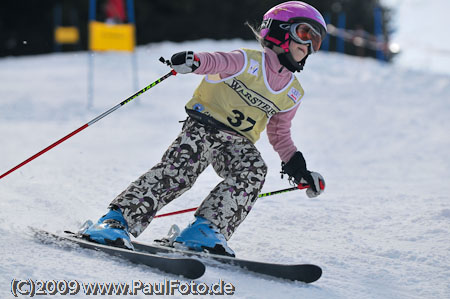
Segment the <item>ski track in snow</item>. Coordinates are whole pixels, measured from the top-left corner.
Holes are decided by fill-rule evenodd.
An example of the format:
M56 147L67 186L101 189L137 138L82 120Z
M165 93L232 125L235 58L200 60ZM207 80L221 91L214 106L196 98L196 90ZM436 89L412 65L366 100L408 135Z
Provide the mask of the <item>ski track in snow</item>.
M374 61L330 53L320 53L309 58L304 72L298 75L306 93L292 127L292 134L297 146L305 155L309 168L323 173L327 184L326 192L317 199L309 199L300 191L260 199L229 243L240 257L272 262L318 263L324 270L323 278L310 285L254 275L231 267L218 268L208 267L204 276L196 281L212 284L220 279L234 284L238 298L450 298L450 261L449 149L450 145L450 76L410 70ZM184 106L202 77L195 75L179 75L165 81L104 119L0 181L0 260L0 298L10 298L11 279L68 280L76 279L85 282L129 282L136 280L155 282L181 278L82 249L70 251L38 243L28 230L29 225L58 233L66 229L75 229L87 219L96 220L104 213L109 202L131 182L157 162L181 129L178 121L185 119ZM131 55L115 53L95 54L95 101L92 109L86 109L87 54L83 52L0 59L0 157L0 168L2 173L74 130L135 92L131 86ZM158 57L189 49L195 51L229 51L240 47L259 48L255 42L203 40L178 44L166 42L137 48L141 88L168 72L167 67L157 61ZM220 180L209 167L192 189L163 209L162 212L195 207ZM263 193L288 187L288 182L279 178L280 162L264 134L257 145L270 169ZM149 242L164 235L173 223L184 226L192 219L192 213L154 220L138 241Z

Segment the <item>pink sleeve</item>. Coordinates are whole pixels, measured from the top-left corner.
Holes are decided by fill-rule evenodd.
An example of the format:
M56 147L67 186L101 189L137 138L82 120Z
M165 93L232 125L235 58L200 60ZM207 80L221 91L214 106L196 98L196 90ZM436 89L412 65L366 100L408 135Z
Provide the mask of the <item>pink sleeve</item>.
M200 67L193 72L199 74L221 74L221 78L228 76L233 75L241 71L245 63L245 59L244 54L240 51L236 50L231 52L215 52L211 53L205 52L194 53L199 58L200 62Z
M267 133L269 141L273 147L280 157L283 162L288 162L297 149L292 140L290 128L291 128L291 122L295 115L299 105L298 105L289 111L276 114L271 118L267 126Z

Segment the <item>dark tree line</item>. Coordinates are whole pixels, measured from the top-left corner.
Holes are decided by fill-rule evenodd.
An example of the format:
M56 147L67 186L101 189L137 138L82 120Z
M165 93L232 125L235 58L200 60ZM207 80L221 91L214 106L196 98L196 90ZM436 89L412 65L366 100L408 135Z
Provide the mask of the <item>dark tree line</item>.
M270 7L285 1L261 0L135 0L136 40L139 45L168 40L178 42L188 40L205 39L230 39L234 38L253 39L252 32L243 24L247 21L256 26L260 24L263 15ZM77 50L85 50L87 46L89 5L89 0L8 0L0 2L0 56L37 54L55 51L54 40L55 8L59 6L62 12L62 26L78 26L80 34L80 42L75 45L66 45L61 48L66 51ZM369 33L374 33L374 7L380 6L379 0L303 0L317 8L323 14L328 14L332 24L336 25L339 13L346 12L346 29L355 30L363 30ZM385 38L387 39L391 30L389 10L382 6ZM97 0L97 20L101 21L105 20L104 7L106 0ZM346 42L345 49L346 53L354 55L360 53L357 48L350 42ZM330 36L330 51L336 50L336 37ZM365 49L364 56L374 56L374 51Z

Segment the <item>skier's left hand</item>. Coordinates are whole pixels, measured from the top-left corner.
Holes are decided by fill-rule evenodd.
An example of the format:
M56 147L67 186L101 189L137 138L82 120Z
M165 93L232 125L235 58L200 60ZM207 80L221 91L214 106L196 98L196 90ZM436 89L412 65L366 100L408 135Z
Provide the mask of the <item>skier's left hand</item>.
M312 172L307 169L305 160L301 152L297 151L290 159L288 162L282 165L282 172L288 174L290 178L292 178L295 184L306 184L310 186L306 192L307 196L311 198L316 197L324 192L325 186L325 182L323 177L317 172Z
M170 60L171 66L177 73L184 74L190 73L196 70L200 65L200 61L198 57L191 51L182 51L184 52L179 52L173 55L172 56Z
M310 174L313 184L309 183L310 187L306 190L306 193L309 198L313 198L318 196L319 195L324 192L325 186L325 182L323 177L320 173L316 172L310 172Z

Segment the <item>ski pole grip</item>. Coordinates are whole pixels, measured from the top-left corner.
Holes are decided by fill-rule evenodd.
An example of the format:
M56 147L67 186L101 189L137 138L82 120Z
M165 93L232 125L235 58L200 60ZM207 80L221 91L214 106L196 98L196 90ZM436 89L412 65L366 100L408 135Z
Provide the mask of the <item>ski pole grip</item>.
M297 187L298 189L303 190L301 189L306 189L310 187L310 185L306 184L299 183Z
M319 180L319 185L321 190L324 190L325 189L325 185L323 180Z
M159 61L165 64L170 67L172 67L172 65L170 61L171 60L167 60L163 57L161 57L160 56ZM177 72L176 71L172 69L171 74L173 75L177 75Z
M306 184L299 183L301 184L298 184L297 188L301 190L304 189L310 188L310 185ZM321 190L324 190L325 186L323 180L320 180L319 178L319 186Z

